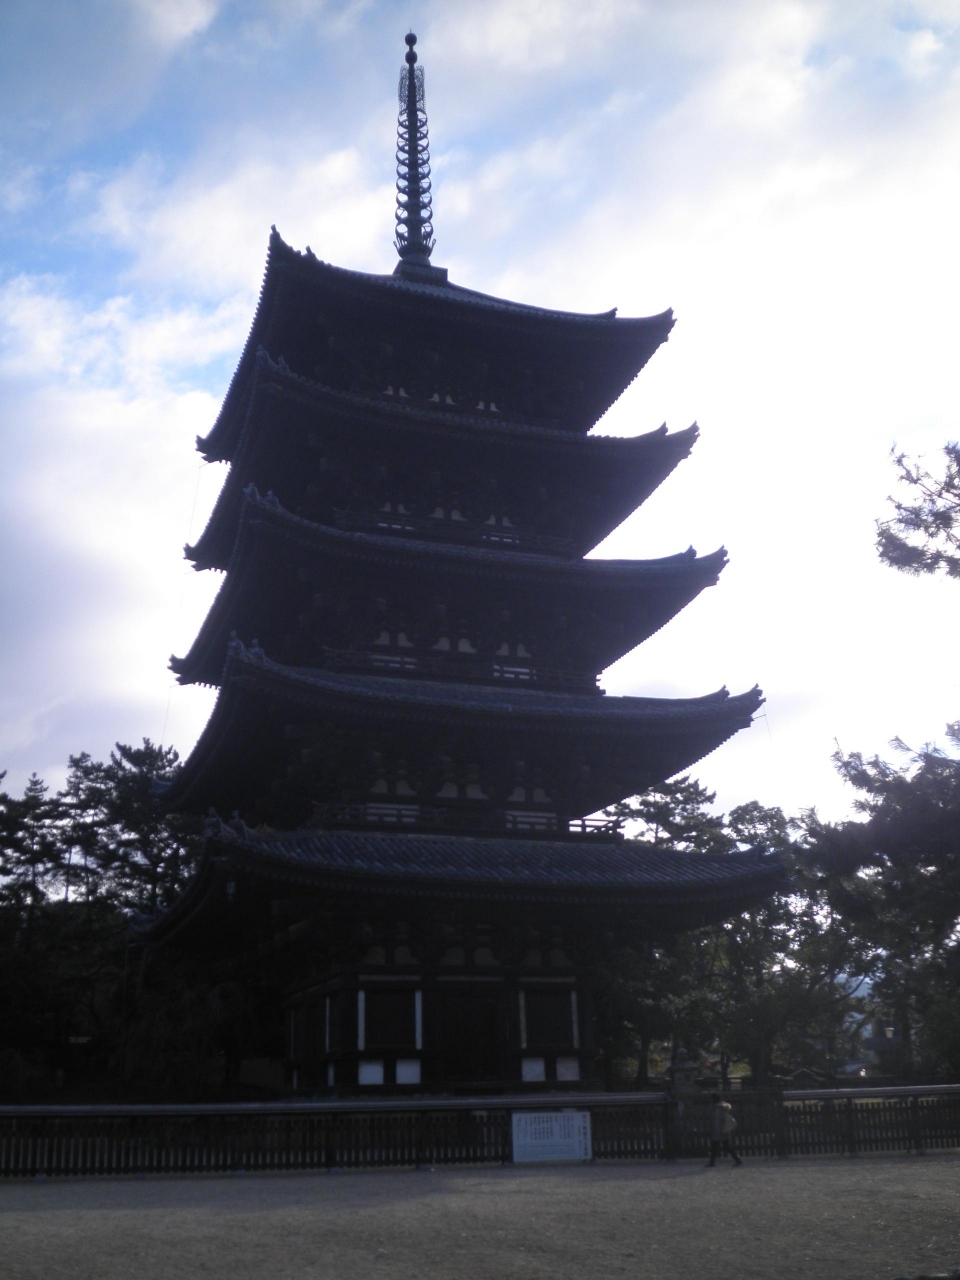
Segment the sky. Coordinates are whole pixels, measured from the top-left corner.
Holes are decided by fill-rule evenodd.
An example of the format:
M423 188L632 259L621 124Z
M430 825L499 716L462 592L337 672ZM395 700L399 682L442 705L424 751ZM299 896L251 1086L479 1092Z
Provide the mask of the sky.
M749 799L842 818L854 798L830 763L834 749L891 755L889 741L944 742L944 723L960 717L957 584L902 576L878 564L873 537L894 485L892 445L936 464L939 446L960 434L960 0L259 0L5 0L0 9L0 625L0 766L14 790L34 771L59 786L71 752L104 757L114 742L152 738L187 754L212 708L212 691L177 687L166 661L187 650L220 580L186 565L181 547L199 535L225 474L221 464L201 464L193 440L212 425L252 320L272 222L288 242L347 268L392 271L396 86L408 28L418 33L434 166L435 261L463 286L548 307L646 316L672 306L678 319L671 338L595 429L620 436L699 422L702 436L689 460L593 554L644 558L725 545L731 560L719 583L603 677L608 693L679 697L761 684L767 699L761 719L693 770L725 809Z

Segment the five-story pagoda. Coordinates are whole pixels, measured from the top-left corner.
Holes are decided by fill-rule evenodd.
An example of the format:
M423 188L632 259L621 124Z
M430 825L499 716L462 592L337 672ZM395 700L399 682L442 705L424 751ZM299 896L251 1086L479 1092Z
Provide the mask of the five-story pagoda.
M179 938L269 975L286 1013L287 1081L305 1090L548 1086L591 1078L590 972L598 948L617 937L682 928L727 915L766 890L776 872L757 854L686 858L637 852L594 813L686 768L751 722L760 691L677 700L603 695L598 673L663 626L721 573L725 553L634 562L582 558L664 481L695 443L696 429L624 439L587 434L670 334L672 313L637 319L558 312L502 300L453 285L432 261L430 170L422 74L411 34L400 84L396 269L387 277L345 270L290 249L273 230L261 296L249 339L215 426L197 445L206 459L230 463L225 485L201 539L186 551L197 568L223 571L223 585L189 653L171 662L180 680L219 686L214 713L165 802L213 815L203 865L181 899L150 931L155 944Z

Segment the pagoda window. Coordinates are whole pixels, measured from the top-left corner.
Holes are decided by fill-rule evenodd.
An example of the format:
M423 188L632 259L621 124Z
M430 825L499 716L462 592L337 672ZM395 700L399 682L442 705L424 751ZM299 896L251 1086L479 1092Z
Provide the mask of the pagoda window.
M412 649L416 646L410 641L405 631L400 629L397 634L396 645L399 648Z
M378 1060L363 1060L358 1063L358 1084L362 1086L382 1086L384 1082L384 1064L382 1059Z
M534 986L521 993L525 998L527 1043L533 1047L568 1047L573 1045L574 992L567 989L547 989Z
M535 804L546 804L550 803L550 798L544 788L543 783L542 775L538 769L534 776L534 785L531 796L531 801Z
M508 803L513 802L525 802L527 798L526 775L526 767L524 761L517 761L515 765L515 784L508 798Z
M451 652L451 641L449 635L443 633L432 647L433 650L439 652Z
M365 991L365 1012L364 1043L361 1047L366 1050L418 1049L417 1022L417 997L419 993L411 990L380 989L372 988Z
M468 780L465 787L464 794L466 799L475 800L484 800L489 799L488 793L484 792L480 780L480 773L479 766L475 764L468 765Z
M446 966L463 966L466 962L466 956L465 949L460 946L448 946L440 960L440 964Z
M400 796L412 797L417 794L409 781L406 761L399 759L397 766L395 790L395 795Z
M391 645L391 637L389 631L384 628L373 642L374 645L388 647Z
M324 1037L325 1053L337 1053L342 1049L341 996L337 993L333 993L325 997Z
M436 799L458 799L460 794L452 759L448 757L443 757L441 763L444 781L436 794Z
M461 637L458 641L457 648L457 652L463 654L474 655L478 652L469 639L465 637Z
M287 1010L288 1054L289 1059L294 1062L298 1062L302 1059L303 1045L303 1006L295 1006Z

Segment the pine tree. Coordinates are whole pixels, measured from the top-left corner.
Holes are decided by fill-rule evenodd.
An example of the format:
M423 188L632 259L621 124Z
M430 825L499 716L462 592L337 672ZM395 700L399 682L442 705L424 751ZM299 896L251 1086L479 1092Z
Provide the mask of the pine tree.
M890 520L877 522L877 546L881 560L889 566L911 574L935 573L942 570L950 577L960 578L960 445L952 441L942 448L946 463L942 477L926 470L900 452L893 455L899 481L913 491L914 502L904 502L891 497L894 514Z

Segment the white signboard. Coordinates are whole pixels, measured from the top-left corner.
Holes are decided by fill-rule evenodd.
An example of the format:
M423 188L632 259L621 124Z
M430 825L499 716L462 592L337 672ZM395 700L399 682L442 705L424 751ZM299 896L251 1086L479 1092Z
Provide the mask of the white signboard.
M513 1159L515 1163L555 1161L584 1161L592 1159L591 1118L588 1111L558 1111L554 1112L513 1112L512 1119Z

